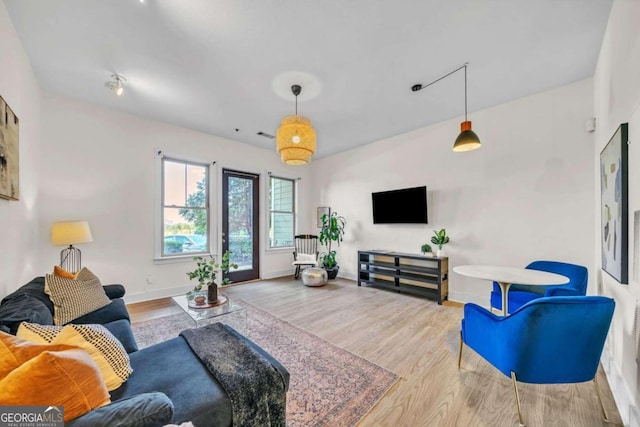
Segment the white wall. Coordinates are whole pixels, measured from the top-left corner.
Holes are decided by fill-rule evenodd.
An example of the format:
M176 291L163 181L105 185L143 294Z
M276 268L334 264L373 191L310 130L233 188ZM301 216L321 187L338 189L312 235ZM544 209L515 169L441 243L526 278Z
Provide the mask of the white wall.
M419 253L421 244L429 242L434 229L445 228L452 239L445 249L450 258L450 299L488 305L491 284L459 276L451 271L452 267L463 264L497 264L523 266L536 259L552 259L592 266L594 261L594 236L590 231L594 226L593 201L594 195L593 136L585 131L584 123L592 114L592 83L590 79L470 114L470 119L483 144L479 150L457 154L450 149L459 131L460 118L417 130L316 161L312 165L315 206L329 206L347 219L345 242L337 249L341 275L354 278L356 274L356 254L358 250L383 249ZM371 192L380 191L424 185L428 187L429 225L372 225Z
M640 402L640 371L637 366L640 355L639 333L640 317L638 305L640 294L640 278L634 275L634 266L638 268L640 253L634 253L634 212L640 210L640 147L640 78L640 33L637 28L637 23L640 18L640 3L623 0L616 0L612 7L594 78L594 108L597 121L596 146L592 166L594 171L599 171L599 154L621 123L629 122L629 285L622 285L600 270L600 199L598 190L594 198L594 210L596 217L594 237L596 243L596 268L598 272L598 288L601 293L616 299L616 310L602 360L623 420L626 425L640 426L640 415L638 409ZM599 173L594 178L599 190Z
M0 2L0 95L7 102L19 119L20 201L0 200L0 276L0 297L25 283L37 274L38 254L38 226L37 217L38 203L39 141L40 119L40 99L39 88L28 59L7 12L4 3Z
M81 219L90 221L94 243L81 245L83 263L107 283L123 283L127 286L128 302L178 293L190 285L185 272L193 269L193 261L163 264L154 263L154 214L156 206L158 184L157 150L191 159L216 162L212 172L218 176L223 167L261 174L261 245L262 253L261 276L265 278L292 273L292 251L265 252L266 238L265 197L268 171L290 178L299 178L300 232L306 232L311 222L308 205L309 168L287 166L281 163L274 149L263 149L163 123L109 110L60 96L46 95L43 100L42 163L40 185L41 191L40 240L42 247L41 271L48 272L59 259L60 247L53 247L49 242L50 227L55 221ZM218 189L214 208L217 213L217 231L221 230L221 193ZM153 283L145 283L149 275Z

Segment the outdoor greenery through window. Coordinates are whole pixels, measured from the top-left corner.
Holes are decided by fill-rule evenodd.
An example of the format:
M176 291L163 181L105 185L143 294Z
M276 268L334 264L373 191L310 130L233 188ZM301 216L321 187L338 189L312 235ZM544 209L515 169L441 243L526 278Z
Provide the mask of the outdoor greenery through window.
M295 217L295 181L292 179L281 178L271 176L269 180L269 248L291 247L294 243Z
M228 246L231 253L230 261L238 265L238 270L243 270L252 268L253 246L254 241L253 236L253 181L245 177L235 176L229 176L228 181Z
M166 158L162 158L162 181L163 185L162 198L162 216L163 220L162 241L162 257L168 257L182 255L188 255L209 252L209 234L208 230L209 218L209 204L208 165L188 162Z

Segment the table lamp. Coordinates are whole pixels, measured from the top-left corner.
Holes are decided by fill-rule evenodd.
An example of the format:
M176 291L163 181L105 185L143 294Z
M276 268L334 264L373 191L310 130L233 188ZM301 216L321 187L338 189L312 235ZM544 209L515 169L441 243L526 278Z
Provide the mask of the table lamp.
M70 245L60 253L60 267L70 272L78 272L81 268L81 251L77 248L73 247L74 244L87 243L93 241L90 228L87 221L66 221L54 223L51 230L51 241L53 245Z

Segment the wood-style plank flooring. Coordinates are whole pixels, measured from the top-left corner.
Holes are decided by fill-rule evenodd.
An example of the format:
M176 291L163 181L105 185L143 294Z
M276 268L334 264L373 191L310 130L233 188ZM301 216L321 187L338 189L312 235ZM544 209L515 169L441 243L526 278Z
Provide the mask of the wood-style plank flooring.
M468 347L463 348L462 368L457 367L460 321L463 314L460 304L437 305L434 300L366 287L358 287L354 281L338 279L321 288L306 287L298 280L284 278L229 286L222 291L232 298L240 298L389 370L402 377L360 422L359 426L393 427L442 426L518 426L518 420L511 380L487 363ZM602 419L593 382L566 385L535 385L519 383L520 398L527 426L608 426ZM128 305L133 322L173 314L180 311L170 298ZM598 376L607 413L614 424L622 424L605 376L601 368Z

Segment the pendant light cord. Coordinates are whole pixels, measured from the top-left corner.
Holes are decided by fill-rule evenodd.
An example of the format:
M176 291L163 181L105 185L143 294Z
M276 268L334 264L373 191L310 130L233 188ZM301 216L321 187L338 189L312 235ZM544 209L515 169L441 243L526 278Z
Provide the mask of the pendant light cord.
M469 63L465 63L464 65L465 87L465 123L467 120L467 64Z
M464 68L465 94L465 121L467 121L467 66L469 63L468 61L461 66L454 70L431 82L425 85L419 84L412 86L412 91L416 92L426 88L446 78L460 70ZM297 95L296 97L296 112L297 110Z

